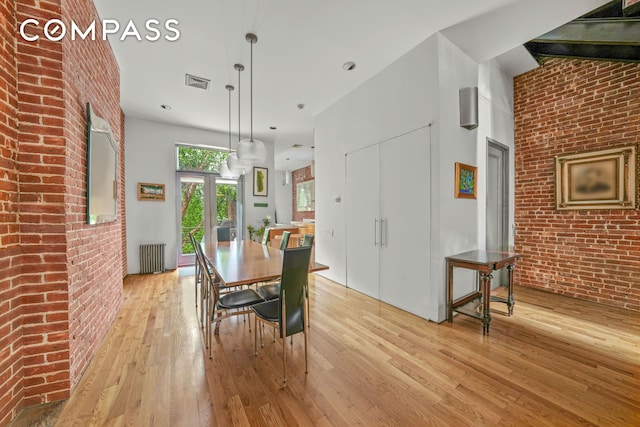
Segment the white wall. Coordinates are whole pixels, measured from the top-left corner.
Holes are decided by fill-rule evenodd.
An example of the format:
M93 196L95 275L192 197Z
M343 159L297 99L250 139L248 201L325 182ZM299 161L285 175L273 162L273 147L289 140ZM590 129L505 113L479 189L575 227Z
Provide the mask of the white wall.
M514 241L513 229L514 219L514 209L515 199L514 192L515 184L514 171L515 167L514 142L513 82L513 78L503 71L496 60L492 60L480 65L478 78L479 100L479 125L477 131L478 181L484 184L479 187L478 200L486 201L487 159L488 137L504 145L509 147L509 245L513 247ZM486 248L486 203L479 203L478 222L478 248Z
M179 237L178 206L180 194L177 190L176 167L177 163L175 143L182 143L227 148L228 140L227 134L151 121L137 118L127 117L125 121L125 151L127 251L128 274L139 274L139 245L145 243L166 243L165 266L168 270L176 268ZM275 177L273 163L273 143L265 141L268 153L264 167L269 169L268 187L269 197L253 197L252 177L247 176L245 188L245 225L257 225L265 215L274 215L275 207ZM137 185L140 181L165 184L166 198L164 202L137 200ZM268 208L256 208L252 205L257 202L269 204Z
M373 144L380 143L394 137L427 125L434 120L437 109L437 39L430 38L405 55L315 117L316 233L316 260L331 267L323 275L341 284L346 284L345 181L345 154ZM428 226L430 220L425 217L425 223L415 226ZM407 191L411 191L412 182L408 182Z
M293 209L292 206L292 181L290 180L289 184L284 184L285 171L276 171L275 178L275 209L277 213L278 222L284 224L289 224L292 220Z
M316 259L331 266L324 276L342 284L346 284L346 240L344 200L336 202L337 197L345 198L345 153L380 142L431 123L430 171L398 171L407 175L407 187L398 191L406 191L408 200L415 194L413 190L419 185L431 184L431 216L414 227L431 227L431 260L425 260L425 291L429 296L428 319L442 321L446 314L445 256L480 248L480 238L485 229L486 207L485 176L487 135L507 145L513 144L512 88L510 79L492 61L480 67L470 57L441 34L436 34L315 117L316 175ZM480 85L480 127L471 131L459 127L459 88ZM478 196L476 200L454 198L454 162L479 166ZM475 288L475 273L463 270L455 270L455 296L459 296Z

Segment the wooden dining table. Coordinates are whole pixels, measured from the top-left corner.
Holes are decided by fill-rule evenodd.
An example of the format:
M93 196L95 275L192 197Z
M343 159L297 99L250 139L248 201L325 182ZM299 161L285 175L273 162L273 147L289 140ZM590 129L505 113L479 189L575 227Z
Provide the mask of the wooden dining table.
M203 244L204 253L224 285L229 287L268 281L277 279L281 276L284 252L276 248L249 240L221 242L212 242ZM309 272L314 272L330 269L326 265L315 262L315 250L312 250Z

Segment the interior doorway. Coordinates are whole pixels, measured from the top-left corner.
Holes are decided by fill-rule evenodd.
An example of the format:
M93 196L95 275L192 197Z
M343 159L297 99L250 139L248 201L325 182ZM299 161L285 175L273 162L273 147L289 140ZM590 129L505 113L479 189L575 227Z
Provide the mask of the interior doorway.
M508 251L509 245L509 147L487 137L488 148L487 153L487 193L486 224L486 250ZM493 285L498 286L503 283L507 283L507 271L502 271L494 277Z

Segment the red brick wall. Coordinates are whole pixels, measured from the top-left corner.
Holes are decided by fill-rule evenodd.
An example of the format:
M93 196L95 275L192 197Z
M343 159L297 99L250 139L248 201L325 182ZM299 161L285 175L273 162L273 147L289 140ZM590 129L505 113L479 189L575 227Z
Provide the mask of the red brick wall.
M15 36L14 0L0 0L0 426L7 425L15 413L14 411L22 402L24 385L22 355L20 276L21 275L18 218L19 210L17 156L18 151L17 140L17 94Z
M43 23L48 19L73 17L76 22L88 22L98 17L91 1L82 0L0 0L0 199L0 427L6 426L21 407L68 397L107 331L121 306L124 257L124 146L121 140L119 212L119 222L94 226L86 226L86 156L85 103L91 102L96 112L110 122L118 139L122 139L123 116L119 106L119 71L108 42L72 40L52 42L42 38L36 42L28 42L19 37L16 29L24 19L36 17ZM29 32L41 35L41 31L31 28Z
M18 166L19 170L20 230L22 277L22 320L24 379L24 399L22 403L26 406L61 399L69 395L68 323L66 318L68 278L66 250L64 193L65 189L65 143L63 121L64 109L62 71L62 45L44 39L34 43L29 43L16 36L17 50L19 142ZM55 3L43 2L39 5L17 0L16 16L18 23L35 16L43 20L60 17L59 8Z
M292 221L301 221L304 219L315 219L315 211L299 212L297 210L297 184L301 182L307 181L313 179L311 175L311 170L310 166L308 166L303 168L292 171Z
M554 209L554 156L610 147L630 145L640 143L640 64L555 59L549 61L542 67L514 79L516 182L515 220L517 225L516 250L524 254L524 259L518 266L517 280L519 284L628 309L640 310L640 210L558 211Z
M122 302L122 233L121 218L116 222L97 225L86 225L86 103L90 102L95 113L108 121L112 127L116 139L120 142L122 138L121 125L122 117L119 102L120 85L118 65L108 43L101 41L81 41L65 38L62 43L63 49L62 73L64 85L66 158L65 192L69 304L69 353L71 365L70 378L72 387L77 383L118 312ZM83 29L98 17L92 2L85 0L62 0L62 16L71 17ZM119 212L124 207L123 172L120 168ZM119 159L123 159L123 144L120 145Z

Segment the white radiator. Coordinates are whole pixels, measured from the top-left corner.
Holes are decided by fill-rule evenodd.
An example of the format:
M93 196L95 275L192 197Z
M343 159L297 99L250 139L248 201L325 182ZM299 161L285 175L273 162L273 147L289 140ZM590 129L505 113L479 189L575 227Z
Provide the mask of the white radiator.
M164 272L164 255L165 243L160 244L142 244L139 246L140 254L140 273L143 274Z

